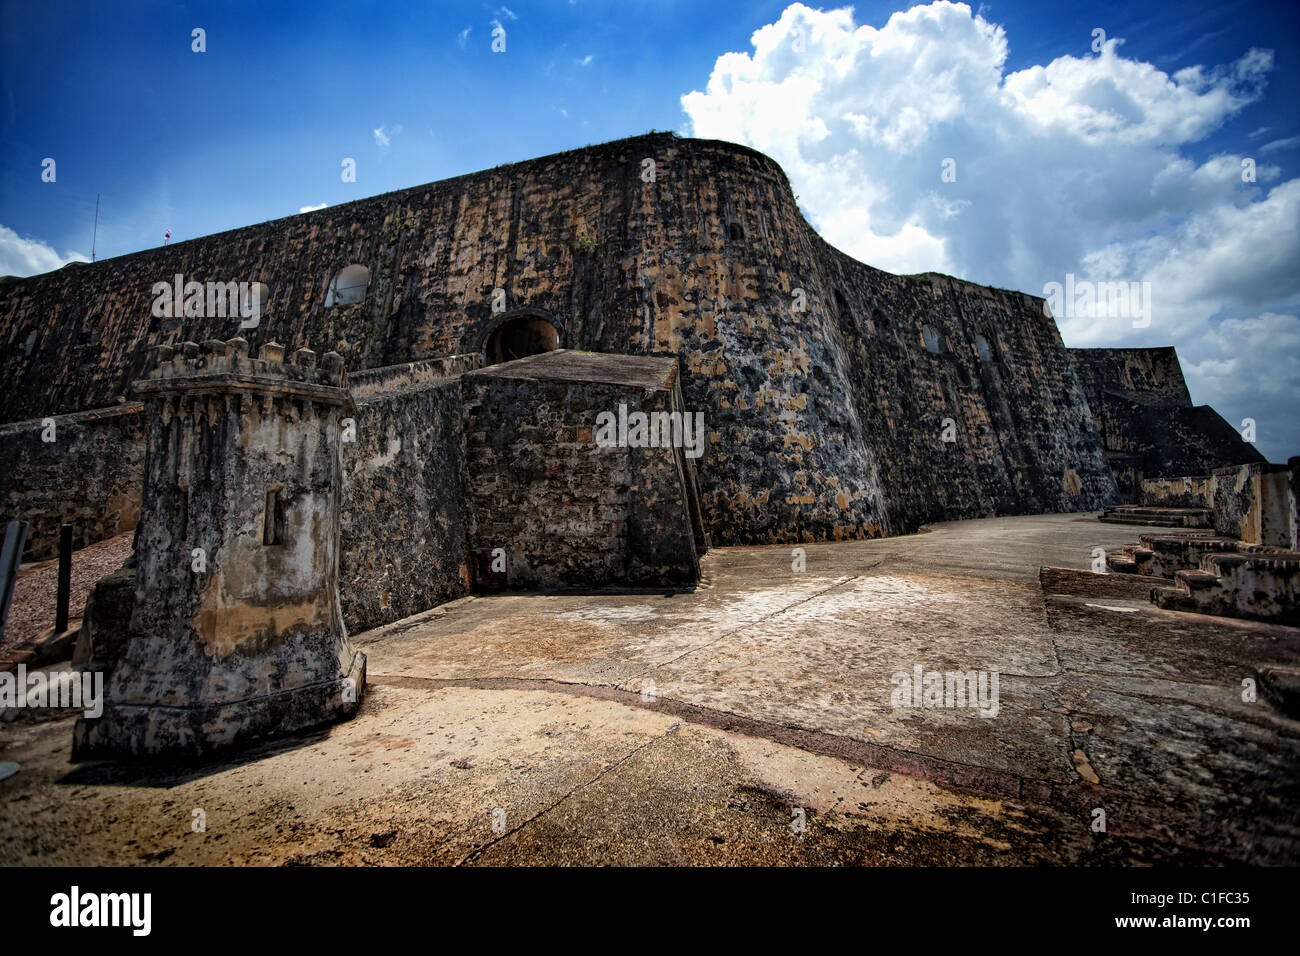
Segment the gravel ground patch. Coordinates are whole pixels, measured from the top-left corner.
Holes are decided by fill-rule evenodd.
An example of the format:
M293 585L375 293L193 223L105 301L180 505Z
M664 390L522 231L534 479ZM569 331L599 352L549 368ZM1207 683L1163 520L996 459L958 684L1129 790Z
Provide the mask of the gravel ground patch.
M57 559L33 564L22 569L17 580L0 650L12 648L54 625L58 566ZM70 619L75 620L81 616L89 592L99 578L121 567L132 550L133 533L127 533L73 552L70 594Z

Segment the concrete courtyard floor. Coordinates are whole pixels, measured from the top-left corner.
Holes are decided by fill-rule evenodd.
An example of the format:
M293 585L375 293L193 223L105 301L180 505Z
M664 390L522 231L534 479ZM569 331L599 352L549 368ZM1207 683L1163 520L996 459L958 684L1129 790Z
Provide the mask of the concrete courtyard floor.
M703 584L691 592L510 595L467 598L353 638L370 662L364 706L354 721L202 764L69 763L72 717L28 711L0 725L0 758L22 768L0 784L0 864L1027 864L1300 863L1300 727L1263 700L1244 700L1242 684L1266 664L1300 664L1300 629L1161 611L1139 599L1043 593L1039 565L1088 569L1093 550L1135 542L1143 528L1102 524L1084 515L1052 515L944 523L912 537L806 546L806 570L793 571L791 546L716 549L706 556ZM998 672L999 713L987 718L970 709L893 707L891 674L925 669Z

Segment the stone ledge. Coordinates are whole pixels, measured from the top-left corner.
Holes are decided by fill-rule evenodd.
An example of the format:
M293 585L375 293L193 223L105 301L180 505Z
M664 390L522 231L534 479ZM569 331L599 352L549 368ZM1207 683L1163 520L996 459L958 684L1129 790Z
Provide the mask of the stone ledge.
M324 404L352 407L352 398L346 389L337 386L290 380L278 377L221 372L174 378L140 380L133 384L134 391L142 396L193 395L244 393L308 400Z
M1110 597L1137 600L1147 600L1153 584L1172 584L1172 579L1119 573L1106 574L1083 570L1045 566L1039 569L1040 585L1044 593L1093 597Z

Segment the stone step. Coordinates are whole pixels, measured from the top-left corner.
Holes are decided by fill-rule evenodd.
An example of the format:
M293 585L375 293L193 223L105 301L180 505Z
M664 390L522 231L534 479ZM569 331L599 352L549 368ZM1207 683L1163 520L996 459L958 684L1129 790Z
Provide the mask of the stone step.
M1113 570L1120 573L1128 573L1149 574L1148 568L1154 555L1152 551L1139 545L1125 545L1120 552L1111 552L1108 556L1108 565Z
M1211 509L1202 507L1192 507L1188 508L1147 505L1116 505L1104 509L1103 514L1113 515L1130 514L1176 517L1190 517L1197 518L1211 516Z
M1283 713L1294 719L1300 719L1300 669L1292 666L1274 665L1261 668L1258 672L1260 686L1266 698L1271 700Z
M1134 601L1147 600L1153 583L1171 585L1172 581L1165 579L1147 579L1133 574L1109 574L1082 570L1050 567L1041 567L1039 573L1040 586L1045 594L1093 597L1113 597Z
M1246 568L1253 571L1271 573L1284 578L1288 576L1300 574L1300 552L1263 548L1259 550L1231 553L1207 553L1202 560L1202 565L1205 570L1222 576L1228 569Z
M1229 539L1208 537L1203 534L1183 532L1141 534L1139 544L1132 544L1107 552L1107 566L1116 573L1134 573L1152 577L1171 578L1180 570L1201 570L1201 560L1206 553L1217 551L1235 551L1239 543Z
M1115 523L1147 524L1160 527L1181 528L1212 528L1212 513L1207 508L1170 508L1134 505L1119 505L1105 509L1099 519L1104 522Z
M1179 570L1175 576L1175 588L1154 588L1151 593L1151 601L1160 608L1258 620L1294 626L1300 625L1300 552L1270 549L1245 552L1207 552L1201 556L1201 570Z
M1174 542L1187 542L1218 541L1240 543L1219 535L1212 529L1183 529L1176 529L1145 532L1139 534L1139 542L1145 547L1154 548Z
M1106 552L1106 563L1109 570L1115 573L1142 574L1148 573L1145 568L1151 557L1151 552L1138 545L1126 545L1119 549L1112 549Z
M1180 532L1165 534L1145 534L1139 537L1151 556L1146 561L1147 573L1171 578L1180 570L1201 570L1205 554L1237 551L1240 543L1232 539L1189 534Z
M1150 597L1153 604L1162 609L1191 612L1199 611L1198 605L1189 592L1179 587L1156 587L1151 590Z
M1174 528L1181 527L1181 523L1172 519L1154 518L1150 519L1131 517L1115 517L1102 515L1098 518L1098 522L1132 525L1145 525Z
M1242 542L1238 549L1239 553L1277 558L1285 561L1294 559L1297 553L1286 548L1282 548L1270 545L1254 544L1247 544Z
M1175 578L1176 585L1189 592L1217 588L1221 581L1216 574L1207 571L1193 570L1181 570L1176 573Z

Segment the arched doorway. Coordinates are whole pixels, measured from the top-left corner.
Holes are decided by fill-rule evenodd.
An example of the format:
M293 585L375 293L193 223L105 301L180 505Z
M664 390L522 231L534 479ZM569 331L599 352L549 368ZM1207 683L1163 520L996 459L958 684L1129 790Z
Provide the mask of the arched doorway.
M539 316L524 314L508 318L495 327L488 335L483 348L486 365L493 365L556 349L560 346L558 328L548 320Z

